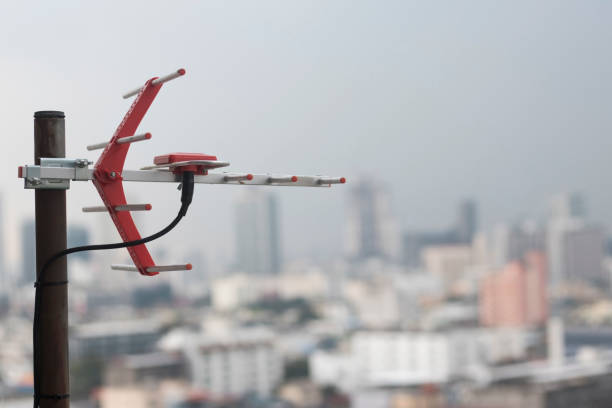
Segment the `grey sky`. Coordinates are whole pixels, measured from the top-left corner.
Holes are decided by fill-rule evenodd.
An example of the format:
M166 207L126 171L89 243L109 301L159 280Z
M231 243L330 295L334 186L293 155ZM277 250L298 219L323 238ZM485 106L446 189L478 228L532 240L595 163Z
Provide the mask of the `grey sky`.
M485 225L531 213L542 214L550 194L577 189L586 195L592 217L608 224L612 218L612 197L607 181L612 151L611 133L612 3L603 1L479 2L337 1L292 2L279 0L251 2L66 2L5 2L0 13L0 106L4 156L0 189L8 211L7 232L12 237L20 219L33 213L33 192L23 190L15 177L17 165L32 161L32 112L42 109L61 109L67 113L68 156L96 158L84 145L108 139L129 105L120 95L150 78L185 66L188 75L164 87L140 129L153 132L153 140L132 146L127 165L132 168L150 163L154 155L174 151L201 151L231 162L233 170L344 175L350 180L361 173L386 180L392 191L395 210L403 227L444 227L453 219L456 203L467 195L478 199ZM290 257L320 250L327 254L340 250L345 199L343 187L327 190L279 189L286 251ZM205 248L207 257L216 251L226 256L231 252L233 224L231 205L237 188L199 186L190 219L177 234ZM179 205L174 186L130 186L128 195L154 203L153 214L141 216L145 233L155 230L172 217ZM81 215L79 207L98 203L93 186L79 185L70 190L69 218L77 222L101 222Z

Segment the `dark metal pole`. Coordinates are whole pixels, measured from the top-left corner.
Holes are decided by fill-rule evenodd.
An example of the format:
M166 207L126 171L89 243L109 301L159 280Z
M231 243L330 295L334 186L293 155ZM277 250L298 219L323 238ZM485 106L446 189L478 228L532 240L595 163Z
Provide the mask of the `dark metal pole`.
M39 338L39 366L40 395L69 394L68 329L67 285L38 287L44 292L40 304ZM67 245L66 212L66 190L35 190L36 257L37 279L44 263L54 254L65 249ZM34 113L34 154L35 164L40 165L40 157L65 157L65 130L64 113L57 111L39 111ZM46 281L67 281L67 257L62 257L51 264L47 269L43 278ZM42 398L39 407L69 408L69 399L55 399Z

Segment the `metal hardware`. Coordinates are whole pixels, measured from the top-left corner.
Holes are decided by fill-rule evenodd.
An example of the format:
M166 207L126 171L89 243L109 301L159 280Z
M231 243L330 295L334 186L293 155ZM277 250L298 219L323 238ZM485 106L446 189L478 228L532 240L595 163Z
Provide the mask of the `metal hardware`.
M47 158L40 158L41 166L23 166L20 171L25 181L23 186L27 189L36 189L65 190L70 188L70 180L89 180L89 171L88 167L92 162L86 159Z

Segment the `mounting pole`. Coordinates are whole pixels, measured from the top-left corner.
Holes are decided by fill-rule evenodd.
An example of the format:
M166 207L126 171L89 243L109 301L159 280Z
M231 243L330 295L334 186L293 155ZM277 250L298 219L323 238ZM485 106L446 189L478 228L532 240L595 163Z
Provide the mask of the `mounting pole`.
M44 293L41 299L39 331L41 336L39 354L40 394L69 394L68 331L68 318L67 285L39 287ZM67 245L66 212L66 193L64 189L52 190L42 190L35 191L36 257L36 268L37 278L43 265L52 255L65 249ZM39 111L34 113L34 158L36 164L40 164L40 158L65 158L65 128L64 113L59 111ZM44 277L44 281L67 281L67 258L62 257L51 264L47 269ZM69 399L58 400L44 398L40 399L40 407L69 408Z

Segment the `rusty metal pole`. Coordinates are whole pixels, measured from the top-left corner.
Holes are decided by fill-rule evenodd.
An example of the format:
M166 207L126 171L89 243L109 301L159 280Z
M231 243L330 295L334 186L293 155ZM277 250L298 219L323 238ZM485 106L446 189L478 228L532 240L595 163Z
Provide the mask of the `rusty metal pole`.
M43 395L56 395L69 394L68 331L67 285L56 285L36 288L43 291L41 299L38 331L40 340L38 354L39 392ZM35 191L36 257L36 271L38 280L41 267L52 255L65 249L67 245L66 210L66 190L46 190L40 189ZM57 111L39 111L34 113L34 154L35 164L39 166L41 157L65 158L65 113ZM43 281L67 281L67 261L65 256L50 264L45 273ZM59 399L41 398L39 407L69 408L69 398Z

